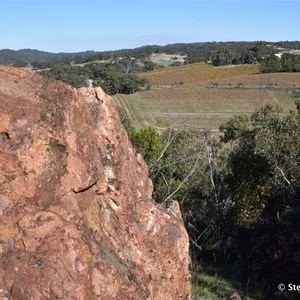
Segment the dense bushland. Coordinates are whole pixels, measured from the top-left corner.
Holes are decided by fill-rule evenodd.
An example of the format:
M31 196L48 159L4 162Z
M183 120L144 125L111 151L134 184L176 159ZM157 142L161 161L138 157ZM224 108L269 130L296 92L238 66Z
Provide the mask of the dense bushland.
M89 80L92 86L101 86L106 93L113 95L119 93L128 94L136 92L142 87L146 85L146 80L139 77L124 70L125 66L124 63L120 64L102 63L103 64L96 63L92 63L81 66L63 65L58 65L48 70L41 71L41 74L54 79L63 81L75 87L89 86Z
M236 115L220 126L221 138L216 140L207 133L192 130L186 131L176 131L168 130L160 134L152 127L145 128L137 132L123 113L123 121L137 150L143 154L149 166L150 175L154 184L154 200L167 206L174 200L178 200L181 205L183 216L191 241L191 253L195 264L200 265L215 263L235 264L238 268L241 282L250 288L261 291L265 295L275 295L279 283L299 282L300 258L300 228L299 224L300 208L300 101L297 100L297 110L283 116L279 107L267 105L257 110L251 115Z
M262 60L261 67L261 72L265 73L278 72L300 72L300 55L295 54L291 53L283 53L280 58L274 54L269 56L268 56Z

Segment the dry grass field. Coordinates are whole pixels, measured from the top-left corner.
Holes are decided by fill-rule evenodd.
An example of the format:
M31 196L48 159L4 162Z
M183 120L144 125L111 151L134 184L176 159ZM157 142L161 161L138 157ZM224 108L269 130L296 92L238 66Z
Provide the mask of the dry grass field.
M184 63L185 55L175 54L157 53L152 53L152 55L150 57L150 61L151 61L159 65L163 65L165 67L169 67L172 63L176 62L180 62L182 64Z

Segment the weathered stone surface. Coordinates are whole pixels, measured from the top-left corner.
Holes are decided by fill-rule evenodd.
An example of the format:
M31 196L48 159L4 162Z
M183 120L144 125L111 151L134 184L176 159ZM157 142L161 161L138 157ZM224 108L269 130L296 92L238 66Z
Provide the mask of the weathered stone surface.
M99 88L77 90L64 84L44 78L27 69L0 67L0 296L15 299L163 299L190 299L188 240L177 202L168 211L151 201L152 184L147 175L147 167L141 156L135 152L127 137L109 97Z

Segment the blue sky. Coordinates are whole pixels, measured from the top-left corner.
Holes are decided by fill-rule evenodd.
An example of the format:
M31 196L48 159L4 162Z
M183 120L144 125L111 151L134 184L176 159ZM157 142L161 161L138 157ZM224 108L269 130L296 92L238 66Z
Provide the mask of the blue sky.
M0 22L1 33L0 44L0 49L7 48L14 50L28 48L54 52L75 52L89 50L99 51L132 48L149 44L155 44L162 45L179 42L232 41L254 41L265 40L269 41L292 40L300 40L300 24L299 20L300 0L192 0L130 0L31 0L0 0L1 13Z

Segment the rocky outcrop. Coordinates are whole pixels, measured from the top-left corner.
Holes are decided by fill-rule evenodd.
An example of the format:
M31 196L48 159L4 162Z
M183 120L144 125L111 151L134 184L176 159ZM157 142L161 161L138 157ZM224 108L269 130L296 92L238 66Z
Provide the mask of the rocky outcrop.
M140 154L136 153L129 141L110 99L100 88L92 89L83 88L78 90L62 83L44 78L27 69L0 67L0 298L27 300L32 299L184 299L190 298L188 239L177 202L169 210L151 202L152 184L147 175L147 167Z

